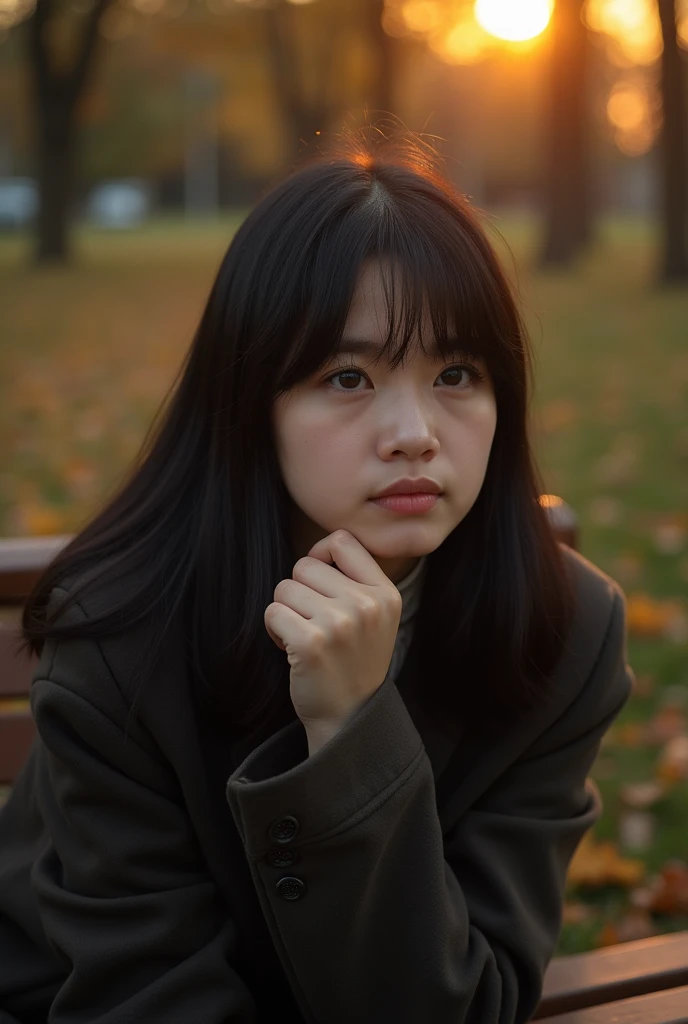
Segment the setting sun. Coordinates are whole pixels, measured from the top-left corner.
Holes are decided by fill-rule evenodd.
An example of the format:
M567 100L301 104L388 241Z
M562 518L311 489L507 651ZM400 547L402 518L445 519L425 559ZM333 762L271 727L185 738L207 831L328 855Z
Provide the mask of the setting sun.
M543 32L550 21L554 0L476 0L475 15L477 20L487 32L501 39L516 42L524 41L534 38Z

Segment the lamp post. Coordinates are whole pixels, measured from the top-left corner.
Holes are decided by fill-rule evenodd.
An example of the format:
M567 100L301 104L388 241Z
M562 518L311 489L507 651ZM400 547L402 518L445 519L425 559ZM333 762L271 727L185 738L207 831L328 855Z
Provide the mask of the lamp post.
M191 218L216 215L219 207L219 138L216 107L218 90L215 76L205 69L193 68L187 71L184 77L184 87L187 117L184 181L184 207L187 218Z

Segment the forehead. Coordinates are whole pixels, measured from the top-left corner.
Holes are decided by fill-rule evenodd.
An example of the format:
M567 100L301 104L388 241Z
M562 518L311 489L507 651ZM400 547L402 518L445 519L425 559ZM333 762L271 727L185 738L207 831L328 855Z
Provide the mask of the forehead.
M361 337L373 331L376 338L383 339L387 336L389 311L389 306L393 293L399 292L402 286L401 276L398 270L392 266L388 260L376 258L364 261L359 272L342 337Z
M466 342L457 338L450 323L443 323L442 346L440 350L426 300L416 302L421 309L408 310L410 298L401 273L390 261L378 257L366 260L361 267L340 341L335 348L334 355L349 354L373 359L379 356L383 345L388 344L392 319L396 322L396 327L404 331L399 322L406 319L401 307L406 306L408 338L409 347L414 355L418 355L418 342L422 340L421 351L433 359L466 351Z

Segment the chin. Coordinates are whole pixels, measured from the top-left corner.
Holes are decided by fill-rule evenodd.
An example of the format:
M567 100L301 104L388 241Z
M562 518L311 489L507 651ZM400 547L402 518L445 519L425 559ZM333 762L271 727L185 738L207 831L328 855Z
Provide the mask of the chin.
M436 550L444 540L445 536L432 535L434 531L425 531L425 535L395 540L389 536L384 538L372 537L368 540L359 537L360 541L375 558L394 559L425 556Z

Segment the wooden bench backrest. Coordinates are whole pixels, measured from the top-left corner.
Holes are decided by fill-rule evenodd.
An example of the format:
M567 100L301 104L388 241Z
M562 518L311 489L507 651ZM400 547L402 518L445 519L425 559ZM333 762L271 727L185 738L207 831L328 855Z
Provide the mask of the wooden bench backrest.
M12 783L23 763L35 733L35 728L29 708L29 692L33 672L38 662L37 657L15 656L14 645L18 635L16 626L10 621L0 621L0 785Z
M0 786L6 786L14 781L25 759L35 733L35 727L31 716L28 697L33 673L38 663L36 656L17 655L15 651L23 602L43 570L60 550L71 540L70 534L46 537L0 539L0 602L2 606L0 618Z
M536 1020L617 1000L621 1000L651 991L661 991L688 985L688 932L679 932L619 944L589 952L555 958L550 964L545 979L540 1005L531 1019ZM684 1008L688 1022L688 1000Z
M541 1019L540 1024L688 1024L688 985L661 992L654 992L608 1004L589 1006L588 1008Z

